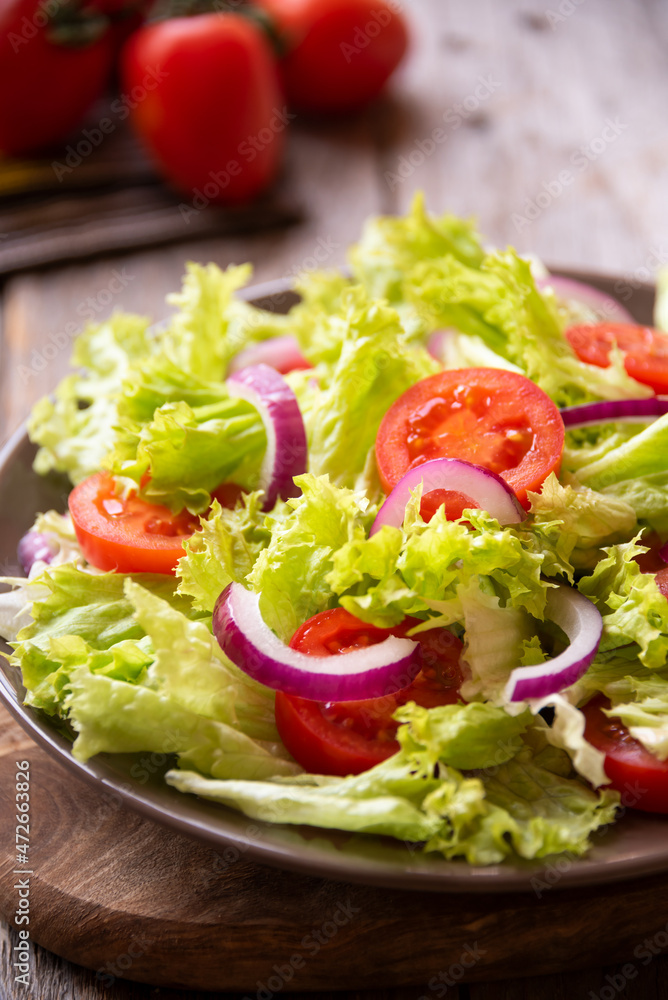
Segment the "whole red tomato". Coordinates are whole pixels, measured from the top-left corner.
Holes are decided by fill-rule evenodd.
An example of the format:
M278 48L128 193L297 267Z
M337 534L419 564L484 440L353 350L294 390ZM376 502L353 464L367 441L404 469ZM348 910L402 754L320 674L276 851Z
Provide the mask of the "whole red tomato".
M227 203L248 200L268 186L277 173L284 144L284 132L288 119L272 52L264 32L252 21L234 13L210 13L161 21L141 28L127 41L122 58L122 81L125 94L143 89L148 74L153 75L152 87L135 106L131 116L139 135L168 179L190 197L194 211L211 202Z
M408 42L407 26L397 4L380 0L256 0L257 4L270 16L287 50L281 64L282 79L289 103L297 109L309 112L345 112L360 108L377 96L405 53Z
M85 4L74 0L4 0L0 6L0 154L21 155L47 147L68 135L103 91L111 75L118 37L112 21L122 13L123 4L113 0L112 18L108 17L103 1Z

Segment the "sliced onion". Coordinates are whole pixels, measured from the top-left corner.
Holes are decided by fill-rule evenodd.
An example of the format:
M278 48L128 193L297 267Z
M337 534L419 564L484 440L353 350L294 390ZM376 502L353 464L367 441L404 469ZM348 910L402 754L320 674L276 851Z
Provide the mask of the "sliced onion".
M573 302L590 310L594 315L595 319L603 321L627 323L636 323L631 315L618 301L607 294L592 286L569 278L554 275L550 275L544 278L539 278L536 283L539 288L551 287L558 298L566 303Z
M213 612L213 631L224 653L245 673L266 686L290 694L321 702L360 700L382 696L398 688L407 686L419 672L421 665L421 648L418 642L392 636L375 645L332 656L310 656L286 646L263 621L259 607L259 596L237 583L231 583L220 595Z
M20 540L17 547L17 557L24 572L28 575L35 562L40 561L47 563L51 562L56 551L56 547L46 534L32 530L26 533Z
M250 366L265 364L283 374L298 369L308 369L313 367L303 355L295 337L289 334L268 339L248 347L233 358L230 364L230 372L234 373Z
M426 462L412 469L402 477L382 505L371 528L370 535L374 534L384 525L399 527L403 524L406 506L410 499L412 490L423 484L422 498L426 497L430 491L438 489L452 490L472 498L478 507L486 511L504 525L518 523L526 517L526 513L509 485L494 472L468 462L453 458L438 458Z
M262 364L245 368L227 378L227 385L230 395L246 400L258 410L265 426L267 438L267 447L260 471L259 485L265 492L264 508L268 510L274 506L278 497L286 499L300 493L293 481L294 477L305 472L307 465L307 441L303 420L296 397L283 377L271 367Z
M429 353L438 361L442 363L444 359L447 346L451 340L455 331L449 328L439 329L432 332L429 337L426 346Z
M651 421L663 415L668 413L668 397L656 396L655 397L609 401L601 401L563 408L560 411L565 427L570 430L594 424L614 422L628 422Z
M568 648L556 657L541 664L518 668L512 671L505 689L505 696L510 701L519 701L536 698L541 698L560 692L581 678L595 657L601 639L603 624L600 613L591 601L575 589L564 585L548 591L546 613L566 634L571 642Z

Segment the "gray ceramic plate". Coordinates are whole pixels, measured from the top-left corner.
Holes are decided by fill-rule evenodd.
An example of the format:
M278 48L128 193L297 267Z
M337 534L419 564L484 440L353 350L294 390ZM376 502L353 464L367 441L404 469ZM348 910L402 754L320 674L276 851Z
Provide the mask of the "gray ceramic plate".
M155 821L216 846L234 845L256 861L329 878L416 890L443 892L531 891L531 878L553 878L548 861L477 868L411 850L406 845L376 836L352 835L310 828L251 823L241 814L169 788L161 779L168 765L152 755L100 755L83 764L71 757L70 744L48 716L22 706L23 689L17 671L5 665L0 670L0 697L21 726L50 754L68 770L104 790L120 795L127 804ZM608 882L668 870L668 819L631 812L612 828L598 835L588 857L575 861L558 859L558 888ZM34 450L22 429L0 452L0 564L5 572L12 572L18 539L32 525L35 513L51 508L65 510L69 484L63 479L38 477L31 469ZM257 303L284 313L296 299L285 282L255 287L251 295ZM653 295L651 287L634 287L627 305L640 322L651 322ZM614 279L576 273L568 275L593 283L611 295L616 291ZM149 757L150 768L137 764ZM155 772L146 779L147 772L155 766Z

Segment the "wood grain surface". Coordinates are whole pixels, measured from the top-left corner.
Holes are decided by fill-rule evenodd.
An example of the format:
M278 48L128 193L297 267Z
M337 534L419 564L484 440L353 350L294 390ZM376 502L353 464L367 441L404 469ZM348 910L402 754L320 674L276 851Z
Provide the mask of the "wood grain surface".
M294 122L285 177L307 214L302 225L258 235L189 242L154 252L135 253L8 279L1 296L0 434L3 438L18 425L36 399L51 388L66 369L71 337L87 316L102 318L115 307L161 316L165 294L177 286L185 259L254 262L258 281L313 267L316 250L327 266L339 265L368 213L404 210L415 188L424 187L431 208L477 216L482 231L493 243L511 243L555 263L619 273L622 296L668 259L668 120L665 109L668 105L668 4L661 0L406 0L402 4L413 27L413 52L385 101L354 121L329 125ZM410 1000L538 998L668 998L668 961L662 957L634 958L624 972L617 965L573 974L565 948L562 973L547 977L457 986L444 983L365 992L365 1000ZM35 1000L194 998L197 994L116 981L110 985L36 946L32 951L31 987L14 986L10 968L15 933L0 929L0 1000L20 995ZM34 753L3 712L0 716L3 751ZM610 910L603 896L599 908L587 912L582 927L606 925ZM515 973L527 972L535 959L519 941ZM159 869L158 861L144 874L147 887Z

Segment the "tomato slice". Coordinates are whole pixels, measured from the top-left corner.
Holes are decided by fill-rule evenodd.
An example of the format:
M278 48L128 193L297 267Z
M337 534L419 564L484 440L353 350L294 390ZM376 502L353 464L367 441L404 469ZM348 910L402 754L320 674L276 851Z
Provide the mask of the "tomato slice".
M459 458L487 468L502 476L515 492L521 503L528 508L527 490L538 490L549 473L559 469L564 441L564 426L558 408L536 384L519 374L500 369L473 368L443 371L412 386L393 404L381 423L376 442L376 458L381 484L388 494L406 472L428 460L443 457Z
M166 507L141 500L133 491L125 499L117 496L113 477L106 473L97 473L78 484L70 494L69 507L77 537L86 559L99 569L130 573L134 572L173 573L178 559L184 555L183 540L199 527L199 518L185 510L176 516Z
M586 719L585 738L595 747L605 753L604 769L610 780L610 787L620 792L624 806L646 812L668 813L668 761L661 762L631 736L620 719L608 718L601 709L610 707L609 701L602 696L597 696L582 709Z
M624 365L628 374L638 381L651 387L658 394L668 392L668 334L647 326L619 323L601 323L597 324L573 326L566 331L566 337L581 361L603 368L608 367L611 348L616 343L619 349L625 353Z
M113 570L124 573L139 573L143 572L173 574L178 560L184 555L183 541L199 528L199 517L185 510L176 515L166 507L144 501L133 492L123 499L116 494L114 478L107 473L98 473L78 484L70 494L69 507L78 541L85 557L93 566L106 571ZM211 494L224 507L233 508L244 490L235 483L224 483Z
M320 703L278 692L276 696L275 711L277 727L284 744L296 760L310 772L342 776L361 773L389 757L400 748L395 736L399 724L391 718L397 707L411 701L428 708L457 702L462 678L459 660L462 648L460 640L446 628L434 628L416 636L422 645L423 669L408 687L383 697L354 702ZM309 655L334 655L381 642L390 635L403 636L418 623L418 619L408 618L392 629L377 628L363 623L341 607L315 615L294 633L290 646Z

